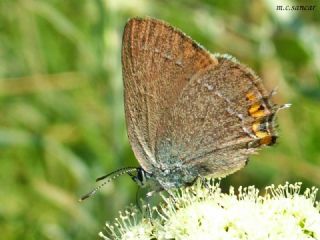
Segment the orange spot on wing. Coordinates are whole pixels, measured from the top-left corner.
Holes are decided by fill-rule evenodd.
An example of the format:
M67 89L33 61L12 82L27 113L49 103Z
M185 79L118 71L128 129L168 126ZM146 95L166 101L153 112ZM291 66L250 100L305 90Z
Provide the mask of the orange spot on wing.
M254 92L248 92L246 95L246 99L252 101L254 101L256 98L256 94L255 96Z
M254 133L258 132L260 128L260 122L256 122L252 124L252 129Z
M263 117L267 115L267 112L263 110L258 110L260 111L256 111L251 114L252 117L257 118Z
M267 135L269 136L266 136L261 139L260 140L260 144L263 145L270 145L271 144L273 140L271 135Z
M260 104L258 103L254 103L254 104L250 106L249 110L248 110L250 115L253 116L251 115L258 111L259 107L260 109Z
M261 131L259 131L254 134L259 138L261 138L261 140L266 137L270 136L267 132Z

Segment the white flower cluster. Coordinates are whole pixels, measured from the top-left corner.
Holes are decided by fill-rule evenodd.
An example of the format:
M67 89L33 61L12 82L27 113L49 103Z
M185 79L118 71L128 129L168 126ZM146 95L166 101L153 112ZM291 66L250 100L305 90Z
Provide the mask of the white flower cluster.
M300 194L301 183L289 184L267 187L264 196L259 196L259 190L254 187L238 188L237 195L232 187L228 194L221 193L220 182L208 181L200 181L191 187L170 192L170 197L163 197L164 205L151 209L147 205L141 215L135 208L120 215L113 225L107 224L106 230L109 236L100 232L101 237L105 239L139 240L164 239L186 240L207 239L231 239L235 240L242 239L250 240L281 239L299 240L310 239L320 239L320 205L316 200L317 188L307 189Z

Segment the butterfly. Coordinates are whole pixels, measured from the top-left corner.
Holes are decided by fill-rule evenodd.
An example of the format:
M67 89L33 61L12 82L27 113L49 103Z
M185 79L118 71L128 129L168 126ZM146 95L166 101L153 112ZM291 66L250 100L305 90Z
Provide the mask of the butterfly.
M212 54L181 31L160 20L149 18L132 18L127 23L124 29L122 44L122 68L124 87L125 116L129 140L133 151L141 167L130 167L121 169L101 177L97 181L105 179L103 184L81 198L83 200L91 196L105 184L123 174L129 174L140 187L148 187L158 191L192 185L198 177L222 177L230 174L240 169L246 165L249 155L255 153L264 146L271 146L277 141L277 135L275 117L279 110L290 106L289 104L279 105L274 104L271 99L275 91L268 92L264 86L261 79L250 69L229 55L223 54Z

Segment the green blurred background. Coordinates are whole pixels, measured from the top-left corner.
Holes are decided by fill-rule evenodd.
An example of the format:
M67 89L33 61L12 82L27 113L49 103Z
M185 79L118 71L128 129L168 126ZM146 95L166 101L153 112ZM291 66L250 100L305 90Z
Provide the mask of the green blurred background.
M78 197L93 187L95 178L122 167L138 165L129 145L124 122L123 95L120 54L123 27L128 19L134 16L150 16L162 19L181 29L212 52L229 53L255 70L263 79L269 91L278 86L278 94L273 98L276 103L292 103L292 108L278 113L280 138L276 147L264 149L259 155L254 156L247 167L223 181L223 186L255 185L261 188L265 185L301 181L307 186L320 186L320 1L287 1L281 0L259 1L187 0L183 1L159 0L90 0L50 1L38 0L0 0L0 184L0 219L1 239L98 239L97 233L103 228L104 222L116 216L118 211L130 203L135 203L136 186L129 177L123 177L107 185L93 198L81 203L77 202ZM315 11L276 11L276 5L315 4Z

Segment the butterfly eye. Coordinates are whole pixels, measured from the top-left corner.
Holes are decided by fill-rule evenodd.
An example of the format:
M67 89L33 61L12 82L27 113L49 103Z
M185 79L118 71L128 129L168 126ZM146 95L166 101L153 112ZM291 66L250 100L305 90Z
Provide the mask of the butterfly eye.
M137 175L134 180L135 181L137 182L139 186L143 187L145 185L146 181L146 175L145 171L141 168L137 168Z

